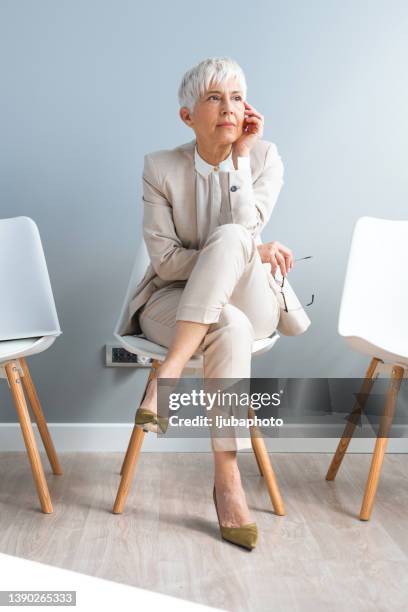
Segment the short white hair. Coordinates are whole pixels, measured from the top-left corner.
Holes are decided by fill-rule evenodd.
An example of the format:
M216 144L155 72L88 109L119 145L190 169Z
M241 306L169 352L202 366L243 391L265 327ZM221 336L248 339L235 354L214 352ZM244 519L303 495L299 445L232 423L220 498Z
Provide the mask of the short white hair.
M244 99L246 98L247 86L244 72L237 62L228 57L215 57L208 58L195 65L184 74L178 92L178 98L181 107L187 107L191 113L196 103L199 99L209 88L211 84L221 84L232 78L236 78L238 81L243 94Z

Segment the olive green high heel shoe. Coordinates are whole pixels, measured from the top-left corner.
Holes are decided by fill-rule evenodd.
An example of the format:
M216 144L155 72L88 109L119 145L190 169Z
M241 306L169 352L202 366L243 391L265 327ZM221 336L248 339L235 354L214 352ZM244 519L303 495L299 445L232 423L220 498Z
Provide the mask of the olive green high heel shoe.
M169 419L165 417L161 417L156 414L152 411L147 409L139 408L136 413L135 424L138 425L143 426L144 431L150 431L154 433L158 433L158 428L160 428L161 432L165 433L168 427Z
M222 538L232 543L251 550L256 546L258 535L257 527L256 523L249 523L239 527L225 527L221 525L217 507L215 486L214 484L213 493L213 497L221 534Z
M142 426L145 432L149 432L158 433L158 428L160 428L161 432L165 433L168 427L169 421L168 417L161 417L152 411L148 409L138 407L140 408L136 411L135 422L136 425ZM144 394L140 403L142 404L147 392L149 386L155 378L148 382L150 383L146 386Z

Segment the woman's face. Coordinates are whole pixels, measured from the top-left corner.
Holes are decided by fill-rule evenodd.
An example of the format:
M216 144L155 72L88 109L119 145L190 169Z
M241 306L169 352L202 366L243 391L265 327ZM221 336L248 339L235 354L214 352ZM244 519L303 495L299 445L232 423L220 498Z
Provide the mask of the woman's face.
M194 129L197 139L216 144L232 144L241 136L243 129L244 117L245 111L243 93L237 80L232 79L222 84L211 84L209 88L201 98L197 102L192 113L188 113L184 106L181 113L181 117L188 125Z

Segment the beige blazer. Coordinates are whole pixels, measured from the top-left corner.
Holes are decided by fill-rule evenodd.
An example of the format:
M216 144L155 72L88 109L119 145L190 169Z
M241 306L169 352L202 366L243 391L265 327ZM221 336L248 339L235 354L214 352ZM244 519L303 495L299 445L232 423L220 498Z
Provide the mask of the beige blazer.
M144 156L143 187L143 234L150 260L145 273L129 303L128 320L119 333L123 335L141 333L138 318L138 312L155 290L178 280L187 280L199 256L197 227L194 152L196 139L172 149L155 151ZM262 242L259 234L269 220L283 184L283 164L274 143L260 139L250 152L252 185L245 180L245 169L231 172L220 172L219 176L222 197L219 224L238 223L248 228L258 244ZM304 326L299 320L301 313L297 310L295 328L286 322L281 330L285 334L302 333ZM270 272L271 285L276 292L276 285ZM264 264L269 270L271 264Z

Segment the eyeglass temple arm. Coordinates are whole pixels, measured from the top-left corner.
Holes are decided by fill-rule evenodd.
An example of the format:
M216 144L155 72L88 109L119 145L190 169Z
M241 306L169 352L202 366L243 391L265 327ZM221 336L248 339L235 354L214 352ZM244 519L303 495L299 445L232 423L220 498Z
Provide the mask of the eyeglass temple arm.
M314 256L309 255L311 256L307 256L295 259L294 261L299 261L309 259L313 257Z

